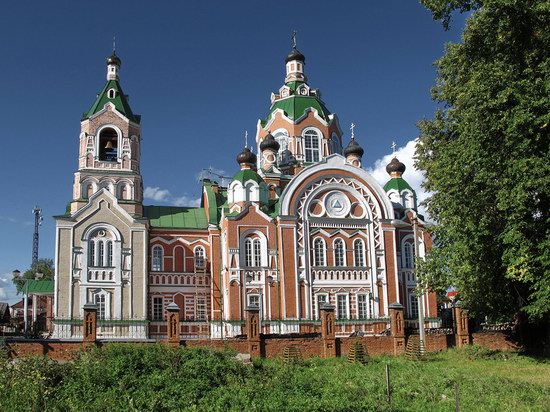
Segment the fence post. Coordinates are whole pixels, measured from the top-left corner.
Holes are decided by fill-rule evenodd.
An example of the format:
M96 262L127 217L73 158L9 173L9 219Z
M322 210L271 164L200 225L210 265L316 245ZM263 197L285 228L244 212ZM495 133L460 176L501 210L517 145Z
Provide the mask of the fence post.
M247 334L248 348L250 356L259 357L261 356L260 318L260 308L255 305L250 305L245 309L247 313L246 328Z
M470 344L470 339L468 322L469 320L467 313L461 306L460 302L456 302L454 309L454 315L456 327L456 335L457 333L456 342L457 346L460 347L466 346Z
M84 314L83 337L83 342L85 345L92 344L96 344L97 334L97 312L98 308L97 305L90 303L86 303L83 307Z
M320 305L321 328L321 332L323 344L323 358L329 358L336 357L336 350L335 327L335 315L334 313L335 307L329 304L325 304Z
M405 353L405 329L403 313L404 307L399 303L396 302L389 305L390 322L390 326L391 334L393 342L393 347L394 355L399 355Z
M166 308L167 312L167 330L168 344L175 346L179 346L180 342L180 321L179 312L180 308L175 302L171 302Z

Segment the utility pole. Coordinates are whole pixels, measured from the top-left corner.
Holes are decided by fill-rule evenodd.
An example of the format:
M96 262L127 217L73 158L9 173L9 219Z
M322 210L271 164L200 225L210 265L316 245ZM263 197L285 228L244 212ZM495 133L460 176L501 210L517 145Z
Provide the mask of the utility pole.
M32 257L32 268L38 260L39 238L39 227L43 220L42 214L42 210L36 205L32 211L35 217L34 230L33 238Z

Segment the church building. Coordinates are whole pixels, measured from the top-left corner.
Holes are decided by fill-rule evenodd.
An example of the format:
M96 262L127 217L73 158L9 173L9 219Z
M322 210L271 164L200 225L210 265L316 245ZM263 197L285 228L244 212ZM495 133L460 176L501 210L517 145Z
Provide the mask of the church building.
M81 321L85 304L96 304L100 338L161 339L166 338L166 307L174 302L180 309L180 337L226 338L243 335L247 307L256 306L260 311L262 334L285 334L315 331L321 304L335 306L336 334L344 337L354 333L374 333L368 325L388 317L390 303L402 303L407 318L418 319L419 303L426 317L437 317L436 296L431 292L416 296L415 256L423 257L432 242L418 213L416 194L403 177L405 165L395 158L387 165L388 181L383 187L361 167L364 151L351 128L351 139L345 144L337 115L329 111L318 90L309 85L305 72L306 59L295 46L285 60L286 75L283 86L272 95L268 115L258 121L255 142L258 155L246 146L236 156L238 169L227 187L211 179L203 179L201 207L156 206L143 204L143 183L140 171L141 117L133 113L119 80L121 60L115 53L107 59L107 83L82 118L77 171L74 175L72 198L64 215L56 216L54 337L79 339L82 335Z

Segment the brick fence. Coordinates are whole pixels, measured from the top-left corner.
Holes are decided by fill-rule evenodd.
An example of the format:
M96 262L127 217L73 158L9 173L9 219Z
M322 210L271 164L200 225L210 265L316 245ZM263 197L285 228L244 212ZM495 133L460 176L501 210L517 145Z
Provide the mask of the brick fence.
M247 308L246 336L239 338L182 340L173 327L179 323L177 309L170 311L167 320L168 337L163 343L173 346L206 347L218 350L228 349L243 353L250 353L253 357L280 358L287 347L298 347L304 358L346 356L354 343L358 341L363 344L369 355L373 356L388 355L399 355L404 353L408 341L413 335L406 336L403 314L403 307L399 304L391 304L390 309L390 335L343 337L335 337L335 326L334 307L326 304L320 308L321 326L321 333L282 335L268 335L260 333L259 309L255 307ZM95 307L90 305L85 308L85 333L82 341L68 341L49 339L38 340L6 339L5 343L10 357L14 358L34 355L45 356L55 360L69 360L76 354L90 346L110 344L106 341L97 341L95 330L97 326ZM425 348L429 352L442 351L452 347L474 344L491 349L512 351L521 349L508 332L495 331L478 333L470 333L465 312L456 307L455 318L457 322L453 333L426 334ZM154 339L141 343L155 343Z

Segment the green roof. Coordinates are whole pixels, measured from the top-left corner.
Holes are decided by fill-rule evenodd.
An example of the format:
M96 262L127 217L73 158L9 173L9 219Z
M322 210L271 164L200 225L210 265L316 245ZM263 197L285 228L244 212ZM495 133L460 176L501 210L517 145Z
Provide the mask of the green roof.
M321 118L328 122L329 118L330 112L323 103L317 98L313 96L300 96L292 95L292 96L275 101L271 107L269 113L265 119L261 121L263 127L270 119L275 111L280 108L288 118L294 121L303 116L307 109L315 109Z
M105 105L110 102L115 105L116 110L135 123L139 123L141 118L139 115L134 115L130 107L127 99L118 81L116 80L109 80L106 84L103 89L98 95L94 103L88 111L83 114L82 120L86 119L90 117L103 109ZM112 99L108 97L108 90L113 89L116 91L115 95Z
M54 294L54 280L26 280L26 283L24 291L30 294Z
M208 229L208 221L205 209L203 208L180 207L164 206L144 206L144 214L149 220L152 227L165 228Z
M237 180L238 181L244 184L246 182L250 180L252 180L257 183L265 183L263 179L258 175L258 173L250 169L243 169L236 173L234 177L233 176L233 181Z
M385 184L384 189L387 192L391 190L396 190L400 192L407 189L415 193L414 191L408 183L402 178L392 178Z

